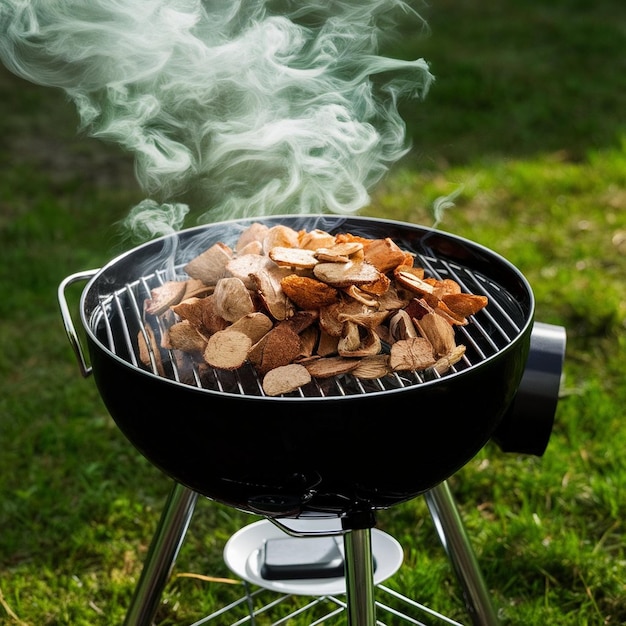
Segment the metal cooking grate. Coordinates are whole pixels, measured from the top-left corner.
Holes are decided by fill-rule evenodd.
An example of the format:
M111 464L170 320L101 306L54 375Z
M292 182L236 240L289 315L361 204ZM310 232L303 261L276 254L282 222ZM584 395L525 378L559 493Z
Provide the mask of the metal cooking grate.
M428 276L440 279L451 278L459 283L463 291L488 296L489 305L471 318L467 326L456 327L456 343L466 345L466 354L444 376L467 369L489 358L508 346L519 334L526 321L526 315L521 306L506 289L483 274L473 271L457 263L428 254L416 254L416 264L420 263ZM89 318L89 326L103 347L136 368L147 370L138 357L137 336L139 332L145 333L143 312L144 300L150 298L151 290L172 278L171 272L160 270L144 276L107 295L101 295ZM165 377L171 381L217 392L241 395L264 396L260 378L253 366L247 365L233 371L219 370L197 362L188 355L161 348L160 358L164 365ZM431 369L420 372L399 372L374 380L362 380L348 374L312 382L288 395L292 397L330 397L364 394L414 386L441 376ZM150 316L148 320L159 343L164 330L161 319ZM158 375L156 356L151 351L151 373ZM182 280L188 279L180 264L175 269L176 277Z

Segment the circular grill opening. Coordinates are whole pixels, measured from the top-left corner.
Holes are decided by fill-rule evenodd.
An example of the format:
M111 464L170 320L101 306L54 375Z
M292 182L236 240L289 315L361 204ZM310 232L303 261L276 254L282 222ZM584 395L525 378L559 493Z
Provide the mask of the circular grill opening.
M166 330L162 318L143 315L144 301L150 298L152 290L169 280L187 280L182 261L173 268L158 269L143 276L138 277L109 293L100 293L89 315L88 324L100 344L133 367L144 369L175 382L221 393L256 396L264 396L260 378L255 368L248 363L233 371L208 367L201 367L190 357L175 356L172 350L161 348L157 359L147 335L145 339L150 351L150 367L146 368L140 361L137 337L139 333L145 334L145 322L149 323L159 346ZM430 247L428 242L441 243L441 236L431 238L427 230L426 237L416 240L404 236L399 245L415 255L415 264L424 268L427 276L441 280L448 278L456 281L464 292L487 296L490 305L473 317L468 325L456 327L457 342L466 346L466 353L445 375L451 375L472 367L505 349L522 331L529 320L530 302L528 297L520 299L519 294L478 270L465 266ZM438 379L441 375L432 369L420 372L399 372L373 380L365 380L346 374L328 379L317 379L286 396L310 398L362 394L403 388ZM356 228L349 222L331 232L349 232L358 234L364 227ZM164 372L157 371L157 361L164 363ZM383 350L389 353L389 346L383 343ZM370 224L367 233L372 236Z

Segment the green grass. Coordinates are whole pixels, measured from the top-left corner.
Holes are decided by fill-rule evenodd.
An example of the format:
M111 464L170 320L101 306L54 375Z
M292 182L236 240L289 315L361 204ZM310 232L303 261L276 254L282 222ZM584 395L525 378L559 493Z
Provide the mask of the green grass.
M624 427L626 342L626 66L623 2L605 0L597 3L569 2L438 2L424 11L433 32L427 40L408 32L394 46L399 56L428 58L437 79L427 100L404 111L416 147L374 192L367 214L433 226L436 199L454 195L453 206L440 215L439 228L489 246L520 268L535 289L538 320L566 326L568 338L563 387L550 444L543 458L504 454L491 443L450 481L490 590L505 624L614 625L626 623L626 553L623 521L626 517L626 434ZM131 161L115 149L76 134L76 116L61 94L22 82L0 70L0 444L0 624L37 626L121 624L170 484L131 447L109 417L91 379L83 380L66 338L57 307L56 288L72 272L99 267L127 246L116 224L143 195L134 181ZM201 499L157 616L157 626L186 624L242 594L241 587L176 576L183 572L231 577L222 559L223 544L234 531L256 518ZM378 514L378 526L398 538L406 552L404 566L387 584L460 621L466 620L459 589L431 523L422 497Z

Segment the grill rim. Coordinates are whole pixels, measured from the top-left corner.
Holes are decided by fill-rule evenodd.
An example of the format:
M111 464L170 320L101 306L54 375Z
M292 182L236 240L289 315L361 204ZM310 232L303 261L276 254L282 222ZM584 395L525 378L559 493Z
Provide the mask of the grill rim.
M165 384L206 395L254 402L285 403L319 402L332 401L342 402L364 397L390 396L419 388L424 389L440 384L441 378L426 380L396 388L369 391L359 394L320 396L280 396L276 397L235 393L196 386L160 375L131 363L112 350L96 334L92 320L94 312L102 306L88 303L89 299L99 300L104 276L132 256L141 256L142 252L161 243L166 245L182 235L195 239L195 233L215 232L224 229L232 234L243 226L256 222L266 223L270 225L284 224L295 229L322 227L317 222L333 222L328 230L337 231L346 223L373 228L379 238L384 236L385 226L396 228L407 233L413 232L428 237L440 237L445 241L468 248L475 254L490 262L496 262L498 271L511 274L525 291L525 299L522 303L503 285L490 278L524 309L525 318L515 337L504 347L462 370L448 372L441 377L449 380L475 373L482 366L516 349L519 342L524 341L534 322L535 304L534 294L528 281L519 269L498 252L472 240L434 228L402 221L364 216L345 216L325 214L297 215L285 214L283 215L258 216L240 220L235 219L199 225L153 239L124 252L113 258L95 272L83 289L80 299L80 321L89 338L88 346L90 352L96 348L133 373L148 377ZM150 255L154 260L149 271L155 273L161 269L157 262L160 256L167 257L163 252ZM474 274L480 274L472 266L455 259L455 263ZM141 280L147 275L140 270L133 280ZM113 287L107 294L108 297L118 289ZM299 226L292 222L303 222Z

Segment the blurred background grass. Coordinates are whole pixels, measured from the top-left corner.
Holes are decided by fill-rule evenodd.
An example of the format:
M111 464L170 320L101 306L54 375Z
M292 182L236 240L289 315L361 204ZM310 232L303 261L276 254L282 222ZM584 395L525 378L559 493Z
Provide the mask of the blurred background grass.
M429 38L408 30L388 45L391 56L427 58L437 79L427 99L403 110L415 147L376 190L365 213L432 226L437 198L455 196L451 207L440 216L439 228L472 239L501 253L524 272L536 292L538 320L566 326L568 343L563 390L551 443L542 459L503 454L491 444L450 481L504 624L620 624L626 622L626 563L624 533L626 470L623 420L626 403L625 357L626 197L626 55L626 9L621 1L584 2L560 0L549 3L498 0L488 4L445 1L420 9L432 29ZM134 179L132 160L118 149L77 134L77 117L61 93L29 85L0 69L0 445L0 623L37 625L121 624L170 483L132 449L106 413L92 380L82 380L62 326L55 295L60 280L74 272L98 267L128 246L117 224L143 196ZM255 518L202 500L156 619L159 625L188 623L240 593L240 588L175 577L183 571L229 577L220 552L231 533ZM405 549L405 564L389 585L461 621L466 619L459 590L420 498L379 514L379 526L396 536Z

